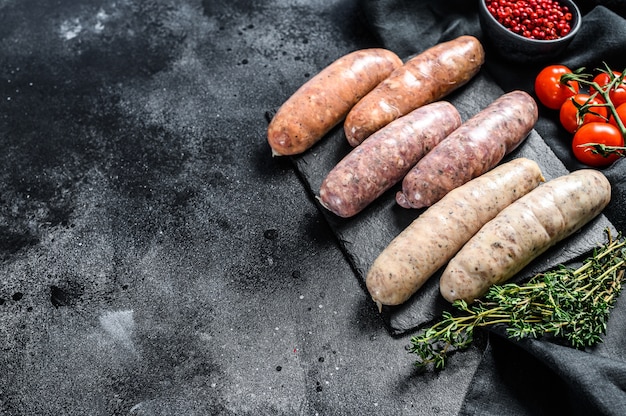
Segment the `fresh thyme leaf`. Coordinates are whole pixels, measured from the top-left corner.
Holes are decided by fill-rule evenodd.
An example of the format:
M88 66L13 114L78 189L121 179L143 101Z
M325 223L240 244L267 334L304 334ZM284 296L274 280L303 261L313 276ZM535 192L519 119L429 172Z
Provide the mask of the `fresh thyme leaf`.
M475 328L499 325L504 326L508 337L515 339L536 338L549 334L564 340L573 348L585 348L601 342L610 313L620 293L626 268L626 242L620 234L615 238L606 230L608 241L593 250L592 254L576 269L560 265L553 270L538 274L523 284L508 283L491 287L485 295L470 305L461 299L451 304L460 312L455 315L448 311L443 311L441 320L412 337L409 352L417 355L416 367L425 367L432 363L437 370L445 367L449 353L467 348L472 344Z

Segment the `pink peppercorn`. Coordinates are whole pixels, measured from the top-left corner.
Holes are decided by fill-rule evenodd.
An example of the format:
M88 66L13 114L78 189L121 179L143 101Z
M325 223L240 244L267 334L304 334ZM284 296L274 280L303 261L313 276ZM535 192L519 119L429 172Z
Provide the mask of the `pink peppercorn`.
M571 24L573 17L567 6L563 6L557 0L523 0L519 1L511 0L486 0L486 5L489 12L498 22L511 31L529 39L546 40L553 40L566 36L571 30Z

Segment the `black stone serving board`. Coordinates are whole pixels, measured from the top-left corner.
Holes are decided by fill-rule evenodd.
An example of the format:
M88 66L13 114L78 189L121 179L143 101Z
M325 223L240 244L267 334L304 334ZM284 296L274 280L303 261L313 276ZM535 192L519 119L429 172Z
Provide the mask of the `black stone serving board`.
M395 201L395 194L402 186L398 183L357 215L347 219L338 217L318 204L319 208L334 232L340 246L366 293L365 280L369 268L381 251L407 226L426 209L410 210L399 207ZM401 306L384 306L380 314L391 335L401 335L424 326L441 316L442 311L451 309L451 305L439 294L439 283L440 270L415 294ZM550 269L558 265L578 261L605 239L604 231L608 228L615 229L604 215L600 215L576 233L552 248L529 265L510 281L517 282L525 280L536 274ZM351 149L345 137L341 123L313 147L303 154L290 157L306 188L315 198L318 194L321 183L327 174ZM474 79L444 99L456 106L464 121L471 117L505 92L481 70ZM505 158L503 162L520 157L526 157L539 163L546 181L570 173L537 132L533 129L524 142Z

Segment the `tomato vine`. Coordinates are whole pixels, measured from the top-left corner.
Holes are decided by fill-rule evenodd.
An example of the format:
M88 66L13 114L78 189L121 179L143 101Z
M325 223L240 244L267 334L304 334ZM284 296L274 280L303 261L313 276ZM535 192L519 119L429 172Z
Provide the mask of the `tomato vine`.
M581 121L587 112L590 112L592 107L603 106L607 108L608 117L612 120L619 131L623 139L626 140L626 128L625 121L618 115L617 106L613 101L613 93L625 86L626 69L620 73L612 70L605 62L605 69L599 69L600 73L604 75L605 82L599 83L599 77L587 72L584 67L561 75L560 82L564 84L571 82L575 82L579 85L587 88L590 92L590 96L586 103L578 106L578 117ZM614 146L593 142L588 143L580 144L581 147L591 147L593 152L604 157L615 155L622 157L626 156L626 146ZM602 102L597 105L597 97Z

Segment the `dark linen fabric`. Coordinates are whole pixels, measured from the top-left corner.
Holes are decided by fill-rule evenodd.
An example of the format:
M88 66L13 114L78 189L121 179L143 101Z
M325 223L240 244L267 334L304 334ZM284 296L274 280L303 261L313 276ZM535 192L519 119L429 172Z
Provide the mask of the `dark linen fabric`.
M621 297L612 313L604 343L585 351L576 350L545 339L517 341L511 340L498 331L491 333L489 345L470 385L461 412L468 415L532 415L557 414L580 415L626 415L626 359L624 351L626 328L626 300ZM544 63L521 64L510 62L493 51L488 39L484 39L478 20L476 2L445 0L412 1L406 0L362 0L361 5L362 17L384 46L404 57L415 54L439 42L449 40L464 34L476 35L483 43L487 54L484 69L503 90L523 89L533 94L533 79ZM578 1L583 14L583 22L580 32L564 53L547 63L562 63L572 68L600 68L604 62L620 71L626 68L626 1ZM559 128L557 112L541 108L536 130L564 165L571 171L584 167L572 157L569 145L570 135ZM620 232L626 229L626 218L623 207L626 202L626 160L620 160L603 171L612 183L613 190L612 201L604 213ZM463 359L456 354L455 359Z

